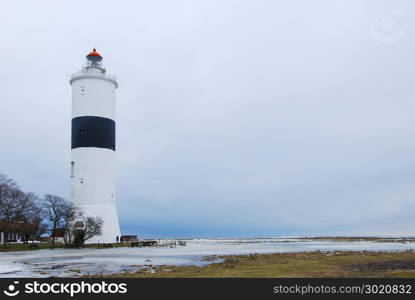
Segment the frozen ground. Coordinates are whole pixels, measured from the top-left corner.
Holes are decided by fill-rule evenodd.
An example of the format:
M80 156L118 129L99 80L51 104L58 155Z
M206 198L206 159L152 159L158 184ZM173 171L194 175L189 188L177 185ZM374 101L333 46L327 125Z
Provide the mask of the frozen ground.
M0 277L47 277L51 276L74 277L86 274L106 274L117 273L125 270L132 271L138 270L146 264L159 265L163 264L174 265L187 265L191 264L200 265L211 263L203 260L203 256L238 254L286 252L344 250L393 251L415 250L415 243L408 243L388 242L384 243L376 242L360 242L302 241L294 239L262 239L228 240L195 239L187 241L187 245L175 248L124 248L102 249L65 249L0 252Z

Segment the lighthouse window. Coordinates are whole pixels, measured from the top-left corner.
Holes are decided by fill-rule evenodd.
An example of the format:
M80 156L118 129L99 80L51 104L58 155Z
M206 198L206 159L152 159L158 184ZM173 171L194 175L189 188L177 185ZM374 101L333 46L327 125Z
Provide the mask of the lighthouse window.
M86 130L84 129L80 129L80 135L84 135L86 132Z
M86 88L82 87L80 89L81 95L84 95L85 89Z
M71 177L74 177L74 161L71 161Z

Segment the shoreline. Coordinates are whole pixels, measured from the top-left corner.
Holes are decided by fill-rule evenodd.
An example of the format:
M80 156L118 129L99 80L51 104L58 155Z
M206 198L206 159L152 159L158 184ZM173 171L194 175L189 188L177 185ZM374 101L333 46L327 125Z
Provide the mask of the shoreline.
M330 237L318 236L316 237L299 237L263 238L265 237L257 238L215 238L207 239L209 238L166 239L155 239L161 241L172 240L193 241L204 240L225 241L234 242L239 244L258 243L266 241L273 241L282 243L285 242L368 242L391 243L415 243L415 237L350 237L338 236ZM50 243L34 243L39 247L33 249L28 247L33 243L27 243L29 244L17 243L13 243L6 247L4 245L0 245L0 252L19 251L33 251L45 249L52 249ZM67 248L62 244L56 244L54 249L105 249L104 244L90 244L80 248ZM116 244L111 244L113 248L125 247L129 247L129 243L114 243Z

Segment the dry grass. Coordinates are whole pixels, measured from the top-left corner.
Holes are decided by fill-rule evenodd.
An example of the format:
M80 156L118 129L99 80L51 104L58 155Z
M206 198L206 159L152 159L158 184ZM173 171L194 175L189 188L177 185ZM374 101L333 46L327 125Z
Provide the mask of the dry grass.
M415 277L415 269L403 269L388 267L388 262L395 267L398 260L400 265L405 266L405 262L412 262L415 258L415 253L411 251L401 252L368 252L364 251L358 252L343 251L325 252L316 251L318 252L296 253L262 254L255 254L239 256L232 256L216 257L223 259L223 262L211 264L203 267L191 266L168 266L164 265L152 268L146 268L134 273L124 273L110 276L127 278L131 277L160 278L243 278L312 277ZM380 263L387 267L381 268L359 267L372 265L376 266Z

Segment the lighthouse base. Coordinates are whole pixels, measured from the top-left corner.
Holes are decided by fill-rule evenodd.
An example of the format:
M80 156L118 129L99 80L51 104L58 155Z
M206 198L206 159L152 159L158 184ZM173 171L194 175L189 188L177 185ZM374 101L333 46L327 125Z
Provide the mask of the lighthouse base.
M103 220L102 233L101 235L93 237L87 240L84 244L109 243L115 243L121 241L121 235L116 208L116 207L112 205L102 206L104 205L84 205L79 207L84 215L90 217L99 217Z

